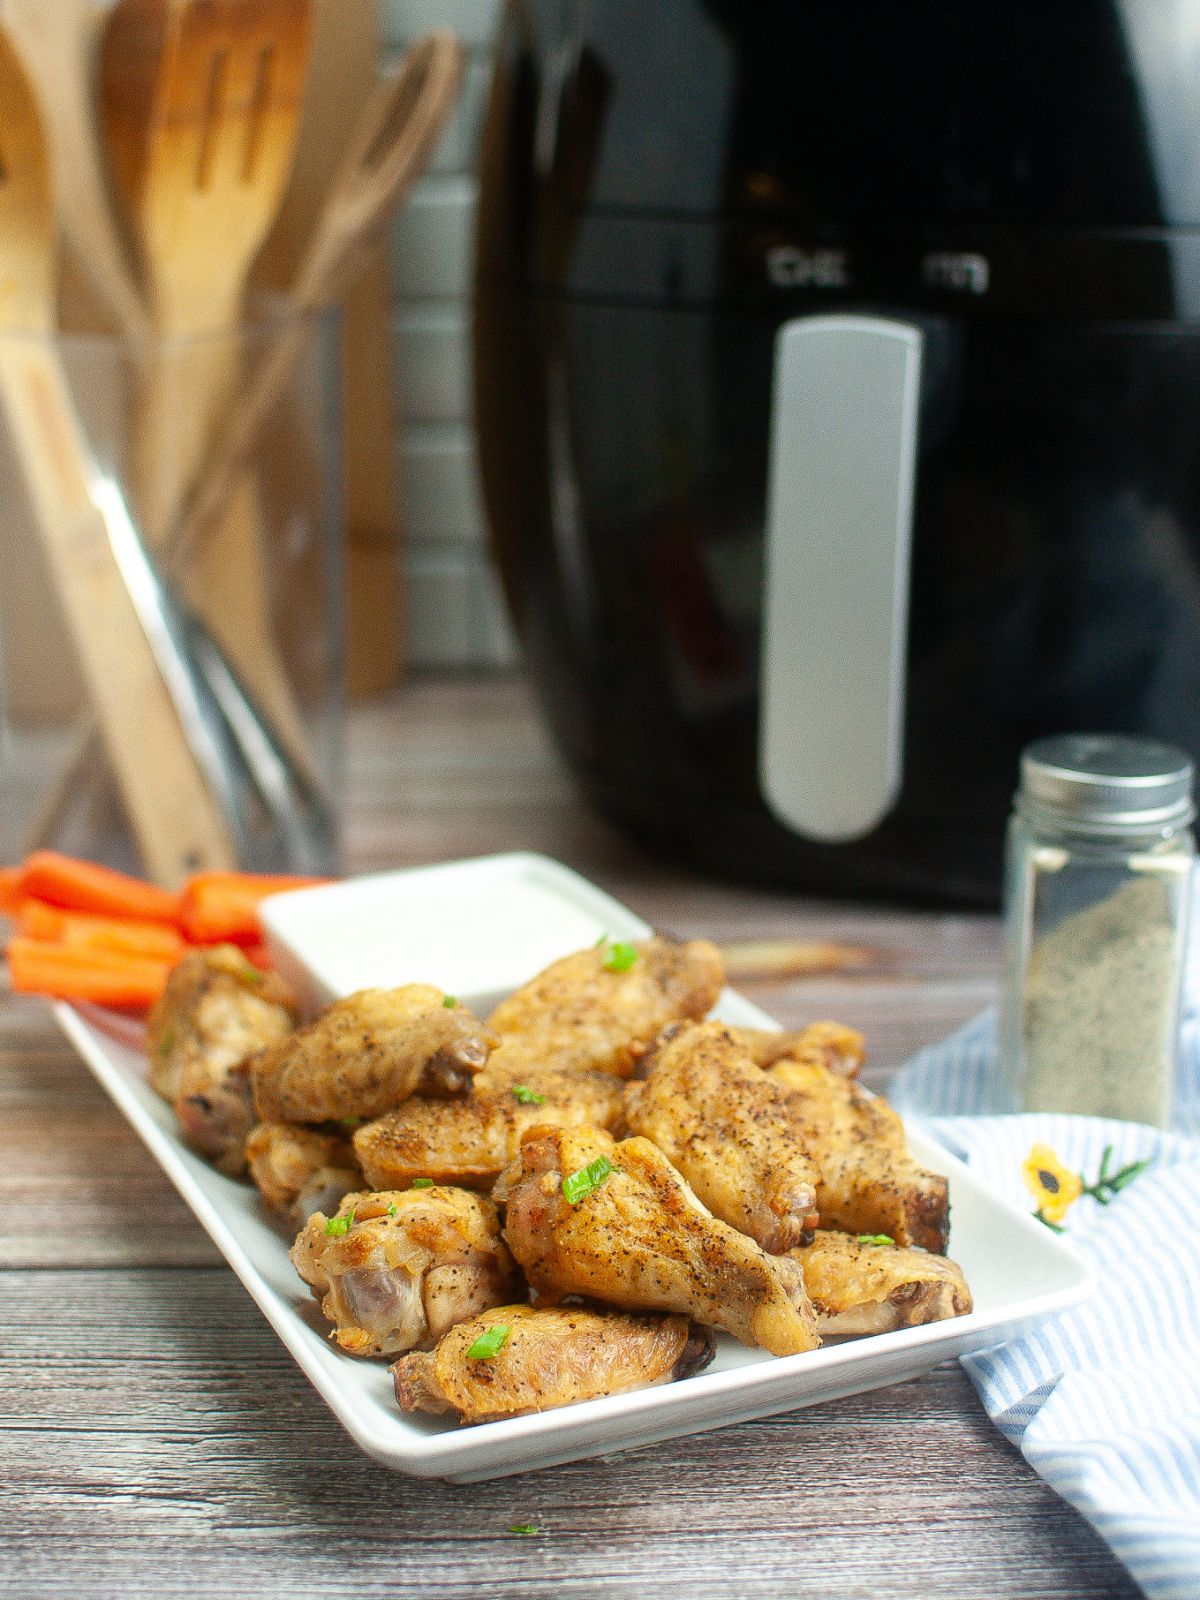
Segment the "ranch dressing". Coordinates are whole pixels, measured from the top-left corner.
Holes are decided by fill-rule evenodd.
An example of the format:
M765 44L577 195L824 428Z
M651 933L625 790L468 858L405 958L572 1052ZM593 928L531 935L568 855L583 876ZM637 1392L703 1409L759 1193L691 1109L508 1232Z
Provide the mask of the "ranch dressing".
M1006 854L1006 989L1001 1041L1009 1098L1007 1109L1074 1112L1166 1126L1169 1121L1176 1064L1182 970L1193 856L1191 764L1181 753L1158 742L1125 737L1072 735L1039 741L1025 750Z

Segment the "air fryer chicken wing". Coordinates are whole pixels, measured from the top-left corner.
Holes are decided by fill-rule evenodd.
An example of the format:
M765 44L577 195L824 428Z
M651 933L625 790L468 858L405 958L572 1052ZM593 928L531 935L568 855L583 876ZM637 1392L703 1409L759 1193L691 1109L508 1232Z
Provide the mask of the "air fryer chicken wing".
M753 1064L737 1032L718 1020L666 1029L644 1062L645 1080L627 1085L624 1108L630 1132L650 1139L663 1152L713 1214L756 1240L767 1252L777 1255L810 1239L818 1221L816 1202L818 1171L798 1136L786 1093Z
M488 1057L489 1037L482 1024L466 1009L429 984L412 984L395 990L363 989L335 1003L318 1018L257 1059L253 1069L254 1100L263 1121L318 1123L352 1117L376 1118L416 1093L453 1095L463 1093Z
M310 1218L296 1239L290 1256L301 1278L313 1288L343 1350L362 1356L397 1355L418 1347L431 1348L453 1325L489 1307L511 1300L519 1285L509 1253L501 1239L495 1206L487 1198L456 1189L437 1188L347 1195L332 1220L319 1211Z
M295 1027L299 1006L290 988L276 975L260 971L233 945L221 945L187 954L171 972L163 993L147 1017L150 1082L157 1092L174 1105L185 1140L224 1171L236 1175L245 1168L244 1140L255 1120L247 1064L252 1055L288 1037Z
M539 1296L554 1300L571 1293L592 1297L626 1309L675 1311L728 1331L741 1340L781 1356L811 1349L819 1343L813 1310L804 1289L801 1268L788 1257L769 1257L757 1244L707 1211L661 1152L647 1139L634 1137L617 1144L600 1128L536 1128L525 1134L519 1152L498 1183L495 1198L508 1205L504 1233L513 1254ZM588 1168L600 1180L592 1187L582 1176Z
M434 1101L415 1096L391 1113L359 1129L354 1138L355 1152L369 1183L378 1188L406 1187L414 1178L427 1177L476 1189L490 1189L518 1148L523 1131L536 1124L618 1126L622 1116L620 1080L604 1072L564 1072L529 1069L518 1084L492 1072L490 1065L477 1079L471 1095L459 1101Z
M857 1077L866 1061L865 1038L859 1031L833 1021L820 1021L795 1031L778 1031L735 1027L732 1032L758 1066L765 1069L782 1060L792 1060L805 1064L821 1065L844 1077Z
M869 1096L859 1085L815 1064L786 1059L768 1070L767 1076L789 1093L795 1129L815 1161L819 1174L817 1201L822 1227L852 1234L888 1234L900 1246L917 1246L937 1254L945 1254L948 1232L948 1188L944 1176L920 1168L910 1155L902 1121L883 1098Z
M245 1143L249 1173L267 1205L300 1224L316 1211L334 1212L345 1195L364 1186L348 1133L332 1132L280 1123L261 1123L254 1127Z
M539 1309L513 1304L470 1318L447 1333L432 1353L406 1355L391 1368L401 1410L440 1413L455 1411L466 1425L492 1421L690 1377L712 1359L713 1341L704 1330L694 1329L683 1316L634 1316L573 1308ZM473 1359L469 1353L478 1338L500 1328L508 1329L503 1343L494 1356Z
M849 1234L819 1230L810 1245L792 1252L803 1268L806 1286L815 1308L822 1336L875 1334L967 1314L972 1308L972 1299L960 1267L950 1259L923 1251L864 1242Z
M630 947L597 947L575 953L551 965L496 1008L488 1022L500 1040L492 1061L495 1070L518 1074L531 1065L566 1070L603 1070L627 1078L651 1040L668 1022L701 1018L711 1009L724 982L722 960L715 946L705 941L678 943L655 935ZM614 949L623 956L636 951L632 964L613 963Z

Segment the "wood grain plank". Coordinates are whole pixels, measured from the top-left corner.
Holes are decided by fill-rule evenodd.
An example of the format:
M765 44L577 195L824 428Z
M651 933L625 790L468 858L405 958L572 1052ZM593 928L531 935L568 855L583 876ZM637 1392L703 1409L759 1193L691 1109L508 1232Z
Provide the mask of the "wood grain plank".
M1137 1593L1097 1538L1024 1464L986 1421L957 1365L945 1366L919 1380L764 1422L487 1485L449 1486L393 1476L361 1455L325 1410L232 1279L220 1271L138 1273L10 1273L0 1379L0 1479L8 1490L0 1594L26 1600L68 1594L163 1600L186 1595L428 1597L675 1596L872 1596L884 1600L1036 1600L1072 1596L1125 1600ZM540 1534L525 1541L507 1533L513 1522L533 1522Z

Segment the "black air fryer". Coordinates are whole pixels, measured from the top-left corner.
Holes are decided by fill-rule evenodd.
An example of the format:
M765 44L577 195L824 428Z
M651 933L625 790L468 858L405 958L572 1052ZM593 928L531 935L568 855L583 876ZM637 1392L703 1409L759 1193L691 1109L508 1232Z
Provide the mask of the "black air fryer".
M1002 831L1022 746L1037 735L1077 728L1152 734L1200 757L1200 0L509 0L484 142L477 295L477 408L488 515L511 608L557 739L592 799L644 838L724 873L785 887L985 902L997 896Z

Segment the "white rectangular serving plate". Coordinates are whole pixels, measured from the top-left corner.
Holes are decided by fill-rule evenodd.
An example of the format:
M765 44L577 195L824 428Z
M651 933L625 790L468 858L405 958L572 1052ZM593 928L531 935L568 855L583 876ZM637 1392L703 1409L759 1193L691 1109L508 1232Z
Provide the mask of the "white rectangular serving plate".
M916 1159L950 1178L953 1256L963 1266L976 1310L956 1320L826 1346L806 1354L776 1359L720 1336L716 1359L705 1372L680 1382L469 1429L442 1418L407 1417L398 1410L386 1365L358 1361L332 1348L311 1295L289 1264L287 1236L260 1205L255 1189L217 1172L181 1143L171 1109L149 1088L141 1026L93 1007L58 1004L60 1025L196 1215L299 1365L359 1446L395 1471L462 1482L479 1481L644 1445L830 1400L913 1377L951 1356L1000 1342L1019 1326L1058 1312L1086 1297L1095 1273L1066 1243L984 1187L966 1166L911 1124L909 1135ZM552 960L601 937L636 939L651 931L645 922L578 875L543 856L514 854L380 875L278 896L264 905L264 923L279 967L318 1002L363 986L433 982L480 1011ZM735 1024L775 1026L756 1006L726 990L717 1013Z

